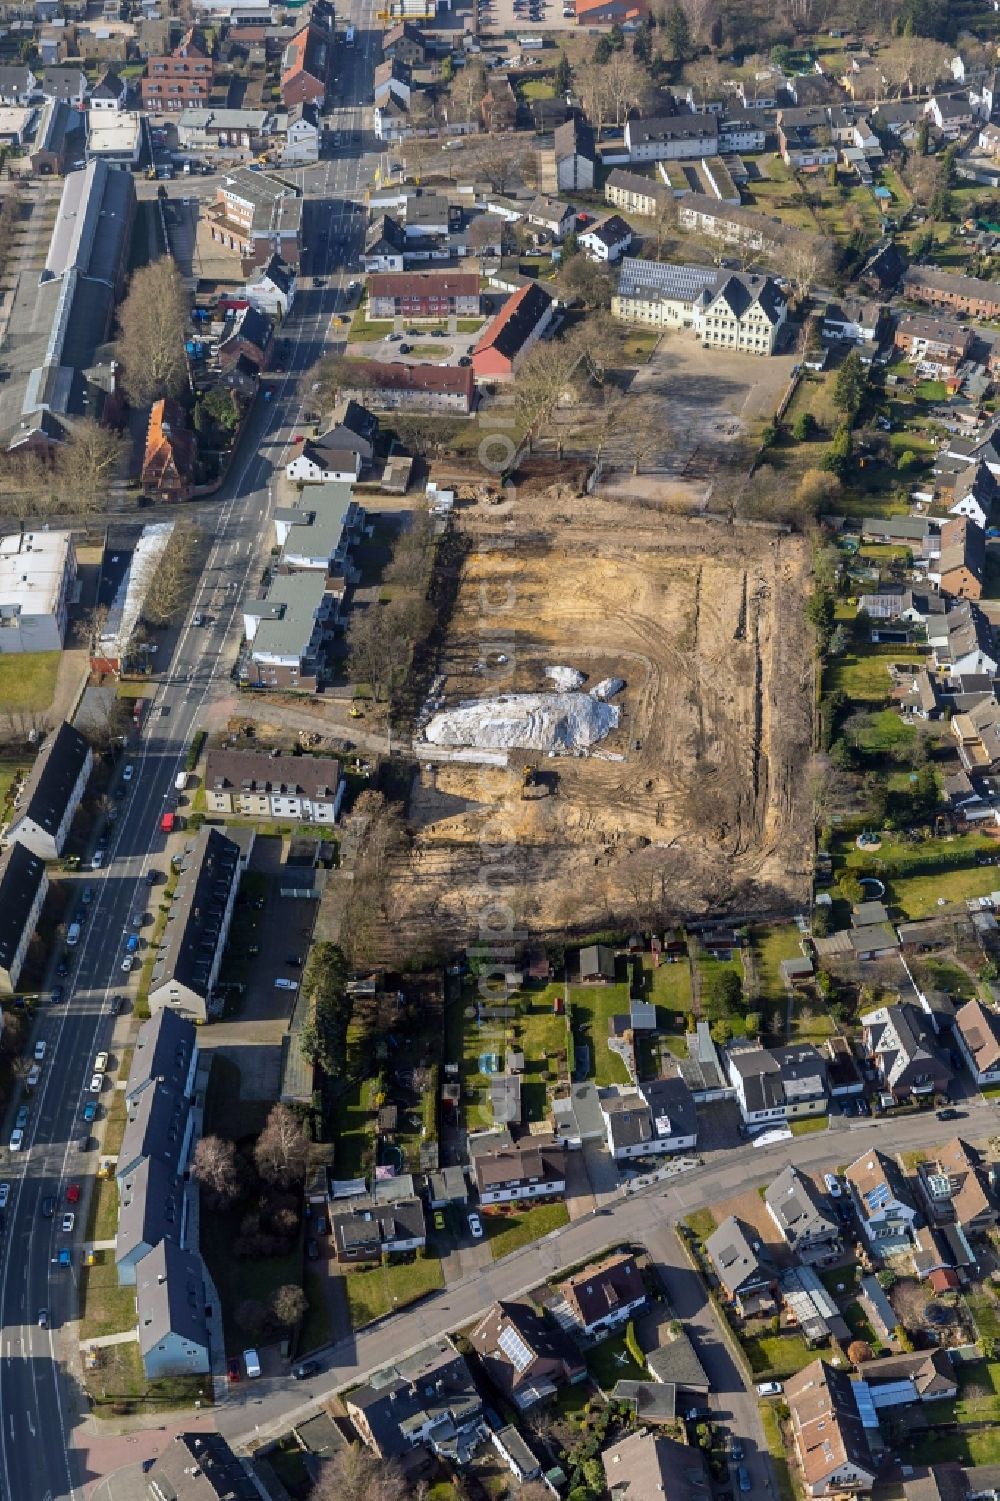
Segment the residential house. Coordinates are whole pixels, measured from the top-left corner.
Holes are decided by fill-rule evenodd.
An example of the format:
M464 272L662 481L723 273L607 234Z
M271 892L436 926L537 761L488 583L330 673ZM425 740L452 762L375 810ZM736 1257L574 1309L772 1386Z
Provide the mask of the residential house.
M983 697L969 709L952 713L951 728L956 741L960 759L967 773L981 775L994 772L1000 764L1000 702L992 694Z
M712 1491L702 1450L670 1438L641 1429L604 1450L601 1455L610 1501L649 1501L653 1497L663 1496L664 1501L709 1501Z
M475 377L471 367L423 365L409 365L396 362L358 361L358 384L352 388L341 388L343 398L380 410L398 409L419 412L467 415L473 410L475 399Z
M163 1239L139 1261L136 1267L136 1303L139 1344L144 1373L148 1381L182 1375L204 1375L211 1371L210 1339L207 1318L207 1299L202 1261L198 1255L182 1249L172 1241Z
M470 1335L470 1343L491 1381L506 1399L523 1412L552 1397L560 1387L585 1380L587 1375L585 1363L573 1343L558 1325L540 1316L530 1304L518 1300L495 1303Z
M665 1150L672 1152L693 1150L697 1143L698 1131L697 1111L692 1090L681 1075L639 1082L637 1086L638 1093L649 1109L656 1141L664 1145Z
M556 174L556 188L558 192L588 192L593 189L596 157L593 129L589 123L575 114L568 120L557 126L554 133L554 155Z
M776 1271L769 1253L755 1232L734 1216L729 1215L704 1242L704 1248L726 1297L732 1302L741 1316L745 1318L773 1311L775 1304L774 1290Z
M176 1498L180 1501L259 1501L260 1491L222 1435L203 1430L175 1433L151 1464L148 1473L143 1478L151 1496Z
M582 1269L558 1284L558 1288L575 1323L586 1337L596 1337L624 1324L647 1303L648 1293L634 1256L616 1252L600 1262Z
M427 54L427 46L423 34L417 26L407 21L401 21L387 30L382 37L382 49L384 57L397 59L411 67L424 65Z
M611 214L599 220L578 235L578 243L592 260L601 263L616 263L631 246L633 238L631 227L617 214Z
M169 56L149 56L146 72L140 82L142 108L148 112L176 111L208 104L214 81L214 64L199 34L193 29L188 31Z
M245 292L250 305L277 321L283 320L293 308L297 284L295 273L279 256L274 255L246 285Z
M364 1443L382 1458L400 1458L419 1444L426 1444L435 1454L462 1465L486 1434L483 1405L466 1362L447 1337L439 1337L412 1354L396 1362L344 1396L347 1414Z
M426 1231L423 1207L418 1198L403 1198L389 1203L377 1203L364 1200L351 1200L342 1208L333 1207L330 1217L332 1242L335 1259L341 1263L379 1262L385 1256L418 1250L426 1244Z
M887 1250L906 1248L910 1242L917 1211L901 1170L893 1159L877 1149L871 1149L848 1166L844 1176L851 1192L865 1236L873 1248Z
M553 1142L545 1142L536 1137L530 1137L513 1146L483 1153L475 1157L473 1168L480 1200L484 1205L550 1197L562 1197L566 1188L564 1147Z
M784 1123L790 1119L826 1113L828 1106L825 1062L818 1050L808 1043L767 1050L759 1046L732 1047L726 1055L727 1070L744 1123L751 1128Z
M78 110L83 109L88 93L89 86L86 73L79 66L66 66L64 67L46 67L39 85L40 92L46 100L57 99L69 104Z
M541 1476L543 1466L513 1423L508 1425L498 1431L492 1431L490 1435L492 1444L520 1485Z
M128 1105L145 1091L154 1087L163 1087L177 1095L190 1098L194 1092L199 1056L196 1028L192 1022L172 1011L160 1010L139 1026L123 1097Z
M789 124L779 117L777 132L779 152L786 164L795 170L813 169L834 164L838 156L837 146L829 139L829 131L824 127L814 128L804 124Z
M670 160L695 160L715 155L718 149L718 119L712 114L687 113L658 117L654 116L627 120L624 132L624 143L631 162Z
M799 1172L793 1165L788 1165L766 1189L764 1199L767 1210L786 1243L800 1261L807 1264L830 1262L840 1258L842 1246L839 1220L833 1213L826 1197L820 1194L812 1179Z
M268 142L276 118L264 109L222 108L203 108L193 107L181 111L176 124L178 144L182 150L221 152L233 149L245 152L261 150Z
M954 1040L978 1086L991 1085L1000 1082L1000 1014L977 999L968 1002L959 1009L955 1016Z
M697 1142L697 1123L695 1105L689 1089L681 1078L672 1078L642 1084L635 1090L605 1090L600 1097L600 1106L605 1123L608 1150L615 1162L691 1149Z
M293 819L311 824L333 824L338 816L345 786L338 760L333 756L277 755L253 750L215 748L208 750L204 782L206 807L209 812L278 820Z
M228 313L217 347L217 358L221 371L229 371L244 358L260 373L267 365L273 340L273 324L263 311L253 306L247 306Z
M310 23L302 27L289 41L283 54L281 66L280 92L283 105L288 108L307 102L322 106L326 96L333 45L330 33L325 29Z
M878 347L889 328L888 309L885 304L874 300L845 299L839 302L827 304L823 315L822 336L826 339L852 343L864 350Z
M15 106L26 102L35 94L39 87L39 80L27 65L0 65L0 105Z
M953 377L969 353L973 339L972 330L954 320L903 311L898 318L894 336L895 347L917 366L920 373L940 378Z
M577 222L577 212L565 201L538 193L528 206L526 218L529 225L543 232L558 243L574 230Z
M245 847L216 828L207 827L200 829L178 879L165 935L155 959L149 990L150 1010L166 1006L203 1021L207 1017L223 957L241 877L252 846L252 834Z
M981 460L972 463L956 475L950 476L942 480L942 488L949 490L948 511L951 516L965 516L984 530L989 522L998 491L997 480L986 463Z
M614 951L606 945L592 945L579 950L579 978L581 984L596 983L615 983L616 976Z
M789 1409L793 1438L804 1490L809 1497L823 1497L872 1490L877 1470L855 1399L853 1385L847 1372L836 1369L823 1360L816 1360L784 1383L784 1399Z
M864 1046L874 1064L881 1086L898 1102L935 1094L946 1094L953 1075L951 1069L937 1049L933 1032L927 1019L917 1006L905 1003L882 1006L861 1016Z
M925 1402L954 1399L958 1391L958 1383L947 1349L934 1349L883 1356L862 1362L857 1368L859 1378L868 1388L876 1410L883 1406L895 1406L905 1400ZM884 1389L891 1385L893 1389L891 1394Z
M323 129L318 106L308 99L291 106L288 111L283 144L281 150L282 165L304 165L319 161L322 141Z
M379 107L391 98L408 110L410 104L412 89L412 78L410 66L397 59L386 59L374 69L374 104Z
M768 111L756 108L742 109L725 105L721 114L719 129L719 149L721 153L755 153L764 151L771 128L771 120Z
M301 485L349 485L360 476L364 468L371 463L373 455L373 439L355 431L342 420L320 437L305 442L297 455L286 466L286 474L289 479ZM378 422L372 414L365 412L365 417L371 420L365 427L377 434ZM365 410L352 401L350 407L359 413Z
M986 556L985 533L982 526L964 513L951 518L942 525L940 534L941 552L936 562L928 571L928 578L939 586L942 592L955 598L977 600L981 598L984 585Z
M179 501L187 499L192 494L196 465L196 446L194 434L187 425L183 408L171 398L163 398L154 403L150 411L142 469L142 483L144 490L162 500Z
M991 1188L987 1171L983 1165L979 1152L962 1139L957 1137L938 1149L936 1155L917 1163L917 1184L931 1218L937 1223L956 1224L967 1235L984 1234L998 1223L997 1203Z
M0 537L0 655L28 652L59 651L64 644L70 598L77 576L77 559L72 532L49 530L19 532Z
M400 317L406 319L439 319L454 316L464 318L478 317L480 312L480 287L478 273L425 271L397 274L372 274L368 282L368 317L373 320Z
M15 992L31 940L34 935L48 888L48 878L43 859L18 840L13 840L0 855L0 990L7 995Z
M32 172L39 175L62 175L67 171L69 162L77 157L81 148L82 116L75 110L60 100L49 100L43 108L33 142L29 145L27 158Z
M152 1087L145 1088L126 1101L126 1119L121 1148L115 1163L115 1177L119 1186L127 1181L145 1159L160 1161L176 1176L182 1176L187 1168L194 1127L190 1098L154 1080Z
M968 92L948 94L936 94L925 104L924 113L948 139L956 139L963 133L971 130L975 122L975 117Z
M973 674L996 674L1000 663L989 620L974 603L965 600L948 611L943 621L936 619L928 627L928 639L933 649L933 659L936 667L948 667L951 677L963 677Z
M508 299L499 313L486 325L472 351L472 369L477 379L484 381L507 381L513 379L517 367L551 323L554 316L556 304L551 295L537 283L529 283Z
M995 283L984 279L950 273L933 266L915 265L908 269L903 278L903 295L952 313L975 318L994 319L1000 316L1000 290Z
M8 845L18 841L40 859L52 861L61 855L75 814L83 797L93 764L93 756L88 740L65 720L44 742L26 779L15 795L11 816L4 837Z
M88 107L91 111L102 111L112 113L120 113L126 109L128 86L115 70L109 68L105 70L89 94Z
M375 272L402 272L404 268L405 231L403 226L394 216L383 214L376 217L369 226L366 234L365 247L361 260L363 268L368 274Z

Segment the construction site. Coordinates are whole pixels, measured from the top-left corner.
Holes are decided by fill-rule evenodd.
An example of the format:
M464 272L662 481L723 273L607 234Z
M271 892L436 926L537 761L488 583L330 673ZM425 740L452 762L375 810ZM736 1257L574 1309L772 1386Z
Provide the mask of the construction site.
M467 941L492 924L540 934L659 923L675 916L791 910L808 898L811 862L808 768L814 683L803 605L810 567L806 540L775 528L680 516L650 506L575 494L565 484L523 487L508 505L481 504L463 511L459 524L467 546L431 706L415 744L418 761L409 810L416 845L394 907L406 927ZM581 703L592 710L606 692L615 708L574 740ZM557 664L571 690L553 699L552 664Z

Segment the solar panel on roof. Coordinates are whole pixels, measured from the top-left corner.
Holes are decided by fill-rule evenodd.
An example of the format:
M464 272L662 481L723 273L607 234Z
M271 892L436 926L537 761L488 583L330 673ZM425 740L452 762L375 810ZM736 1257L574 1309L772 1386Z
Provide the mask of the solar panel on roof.
M517 1372L521 1373L532 1363L533 1355L517 1331L511 1327L507 1327L502 1332L497 1343L501 1350L511 1362Z
M890 1190L887 1184L881 1183L865 1192L864 1197L868 1208L873 1212L885 1206L891 1198Z

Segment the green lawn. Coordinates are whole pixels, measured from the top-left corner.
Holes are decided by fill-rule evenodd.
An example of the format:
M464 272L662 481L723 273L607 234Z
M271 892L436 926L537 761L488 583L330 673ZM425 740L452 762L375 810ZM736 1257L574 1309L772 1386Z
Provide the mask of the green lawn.
M103 1406L114 1407L116 1416L123 1411L129 1413L161 1413L192 1406L197 1399L203 1407L212 1405L213 1391L211 1378L190 1376L169 1378L150 1382L144 1373L138 1341L101 1348L98 1353L98 1364L94 1370L85 1370L84 1383L99 1410Z
M966 1293L966 1302L980 1337L994 1339L1000 1338L1000 1316L996 1302L983 1291Z
M353 1268L345 1274L347 1296L353 1328L358 1329L392 1311L397 1311L443 1286L444 1279L440 1260L434 1255L422 1256L418 1254L413 1261L397 1261L367 1268Z
M920 381L915 388L915 394L919 399L930 402L937 402L946 400L948 395L947 387L943 381L929 379Z
M520 92L525 100L542 99L550 99L555 97L554 85L547 79L531 79L520 85Z
M691 982L689 964L686 959L671 963L663 963L657 968L653 969L651 958L643 956L643 965L646 972L644 980L648 999L652 1000L658 1008L674 1013L683 1021L692 1010Z
M0 655L0 702L6 712L43 712L52 703L61 656L59 652Z
M477 318L457 318L455 325L457 334L471 334L476 333L482 328L484 320Z
M832 1360L833 1353L830 1347L811 1348L799 1333L783 1333L775 1336L768 1334L742 1336L741 1341L746 1352L755 1376L781 1380L796 1373L817 1358Z
M119 1287L113 1250L94 1252L94 1265L82 1268L80 1276L80 1296L82 1312L80 1338L84 1340L123 1332L136 1326L136 1295L134 1286Z
M684 1222L702 1242L709 1237L718 1226L714 1215L710 1209L704 1208L693 1212L686 1216Z
M926 661L926 653L916 648L902 646L883 650L876 647L860 651L849 651L831 660L825 669L823 683L824 693L829 694L838 689L843 690L851 700L862 703L884 703L888 701L891 687L888 669L891 662L909 662L918 663Z
M978 993L978 987L974 979L967 974L958 964L943 958L929 956L916 958L910 964L918 983L927 988L938 989L965 999L974 999Z
M1000 1363L993 1361L978 1361L958 1366L959 1394L954 1403L954 1419L961 1425L986 1422L995 1424L1000 1422Z
M124 1091L115 1089L107 1106L107 1117L101 1152L106 1156L117 1156L120 1149L127 1120Z
M627 1014L629 1009L629 991L627 985L609 985L592 987L572 987L570 1004L573 1035L576 1046L586 1045L590 1052L590 1076L600 1086L628 1082L628 1073L620 1057L610 1051L607 1045L609 1019L616 1014Z
M480 1210L481 1216L494 1260L499 1259L569 1223L568 1212L564 1203L558 1202L536 1204L526 1208L516 1208L505 1214L489 1209Z
M347 337L349 342L364 341L380 341L393 331L393 321L368 321L363 309L359 308L355 314Z
M25 769L20 761L12 760L0 760L0 812L5 807L12 790L13 785L20 772Z
M360 1176L367 1170L368 1160L372 1153L372 1139L371 1130L376 1113L372 1104L375 1080L366 1079L346 1089L338 1098L335 1111L336 1127L336 1167L339 1178L350 1178Z
M922 1464L938 1464L953 1462L969 1467L1000 1464L1000 1425L975 1429L969 1428L955 1432L942 1432L933 1428L913 1440L901 1455L904 1461Z
M548 1087L559 1078L568 1081L570 1040L565 1016L554 1011L554 1000L563 996L560 984L516 993L510 999L517 1008L517 1017L508 1022L478 1022L474 1014L465 1017L463 1036L463 1084L467 1094L467 1122L472 1127L490 1126L493 1122L489 1093L490 1076L479 1071L480 1055L485 1052L496 1052L503 1056L508 1048L519 1048L525 1055L521 1086L522 1113L525 1123L544 1120L548 1106Z
M785 987L780 974L780 965L783 960L802 957L801 936L794 923L785 923L751 930L751 943L760 995L773 1002L783 1002L786 997Z
M794 1136L806 1135L826 1131L829 1126L829 1119L828 1115L821 1115L789 1121L789 1128Z
M624 1333L609 1337L586 1352L586 1361L588 1372L605 1395L609 1395L619 1380L642 1380L649 1374L644 1366L637 1366L626 1346Z
M622 353L627 359L647 360L655 348L661 336L658 331L648 330L630 330L622 336Z
M88 1242L107 1240L115 1236L117 1229L118 1205L118 1193L115 1179L96 1179L88 1213L86 1238Z
M301 1328L298 1341L298 1354L305 1354L328 1343L331 1335L330 1317L325 1294L325 1274L308 1270L303 1276L303 1288L307 1296L308 1306Z

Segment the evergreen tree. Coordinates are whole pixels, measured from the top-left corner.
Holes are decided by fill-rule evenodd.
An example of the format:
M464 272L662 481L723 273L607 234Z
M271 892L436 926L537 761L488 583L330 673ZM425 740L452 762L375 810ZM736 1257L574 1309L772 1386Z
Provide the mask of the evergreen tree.
M572 71L564 52L561 52L554 76L554 87L557 94L563 95L570 90L572 83Z
M667 13L665 27L667 47L672 58L679 62L685 61L691 52L691 36L690 25L685 12L680 4L675 3Z

